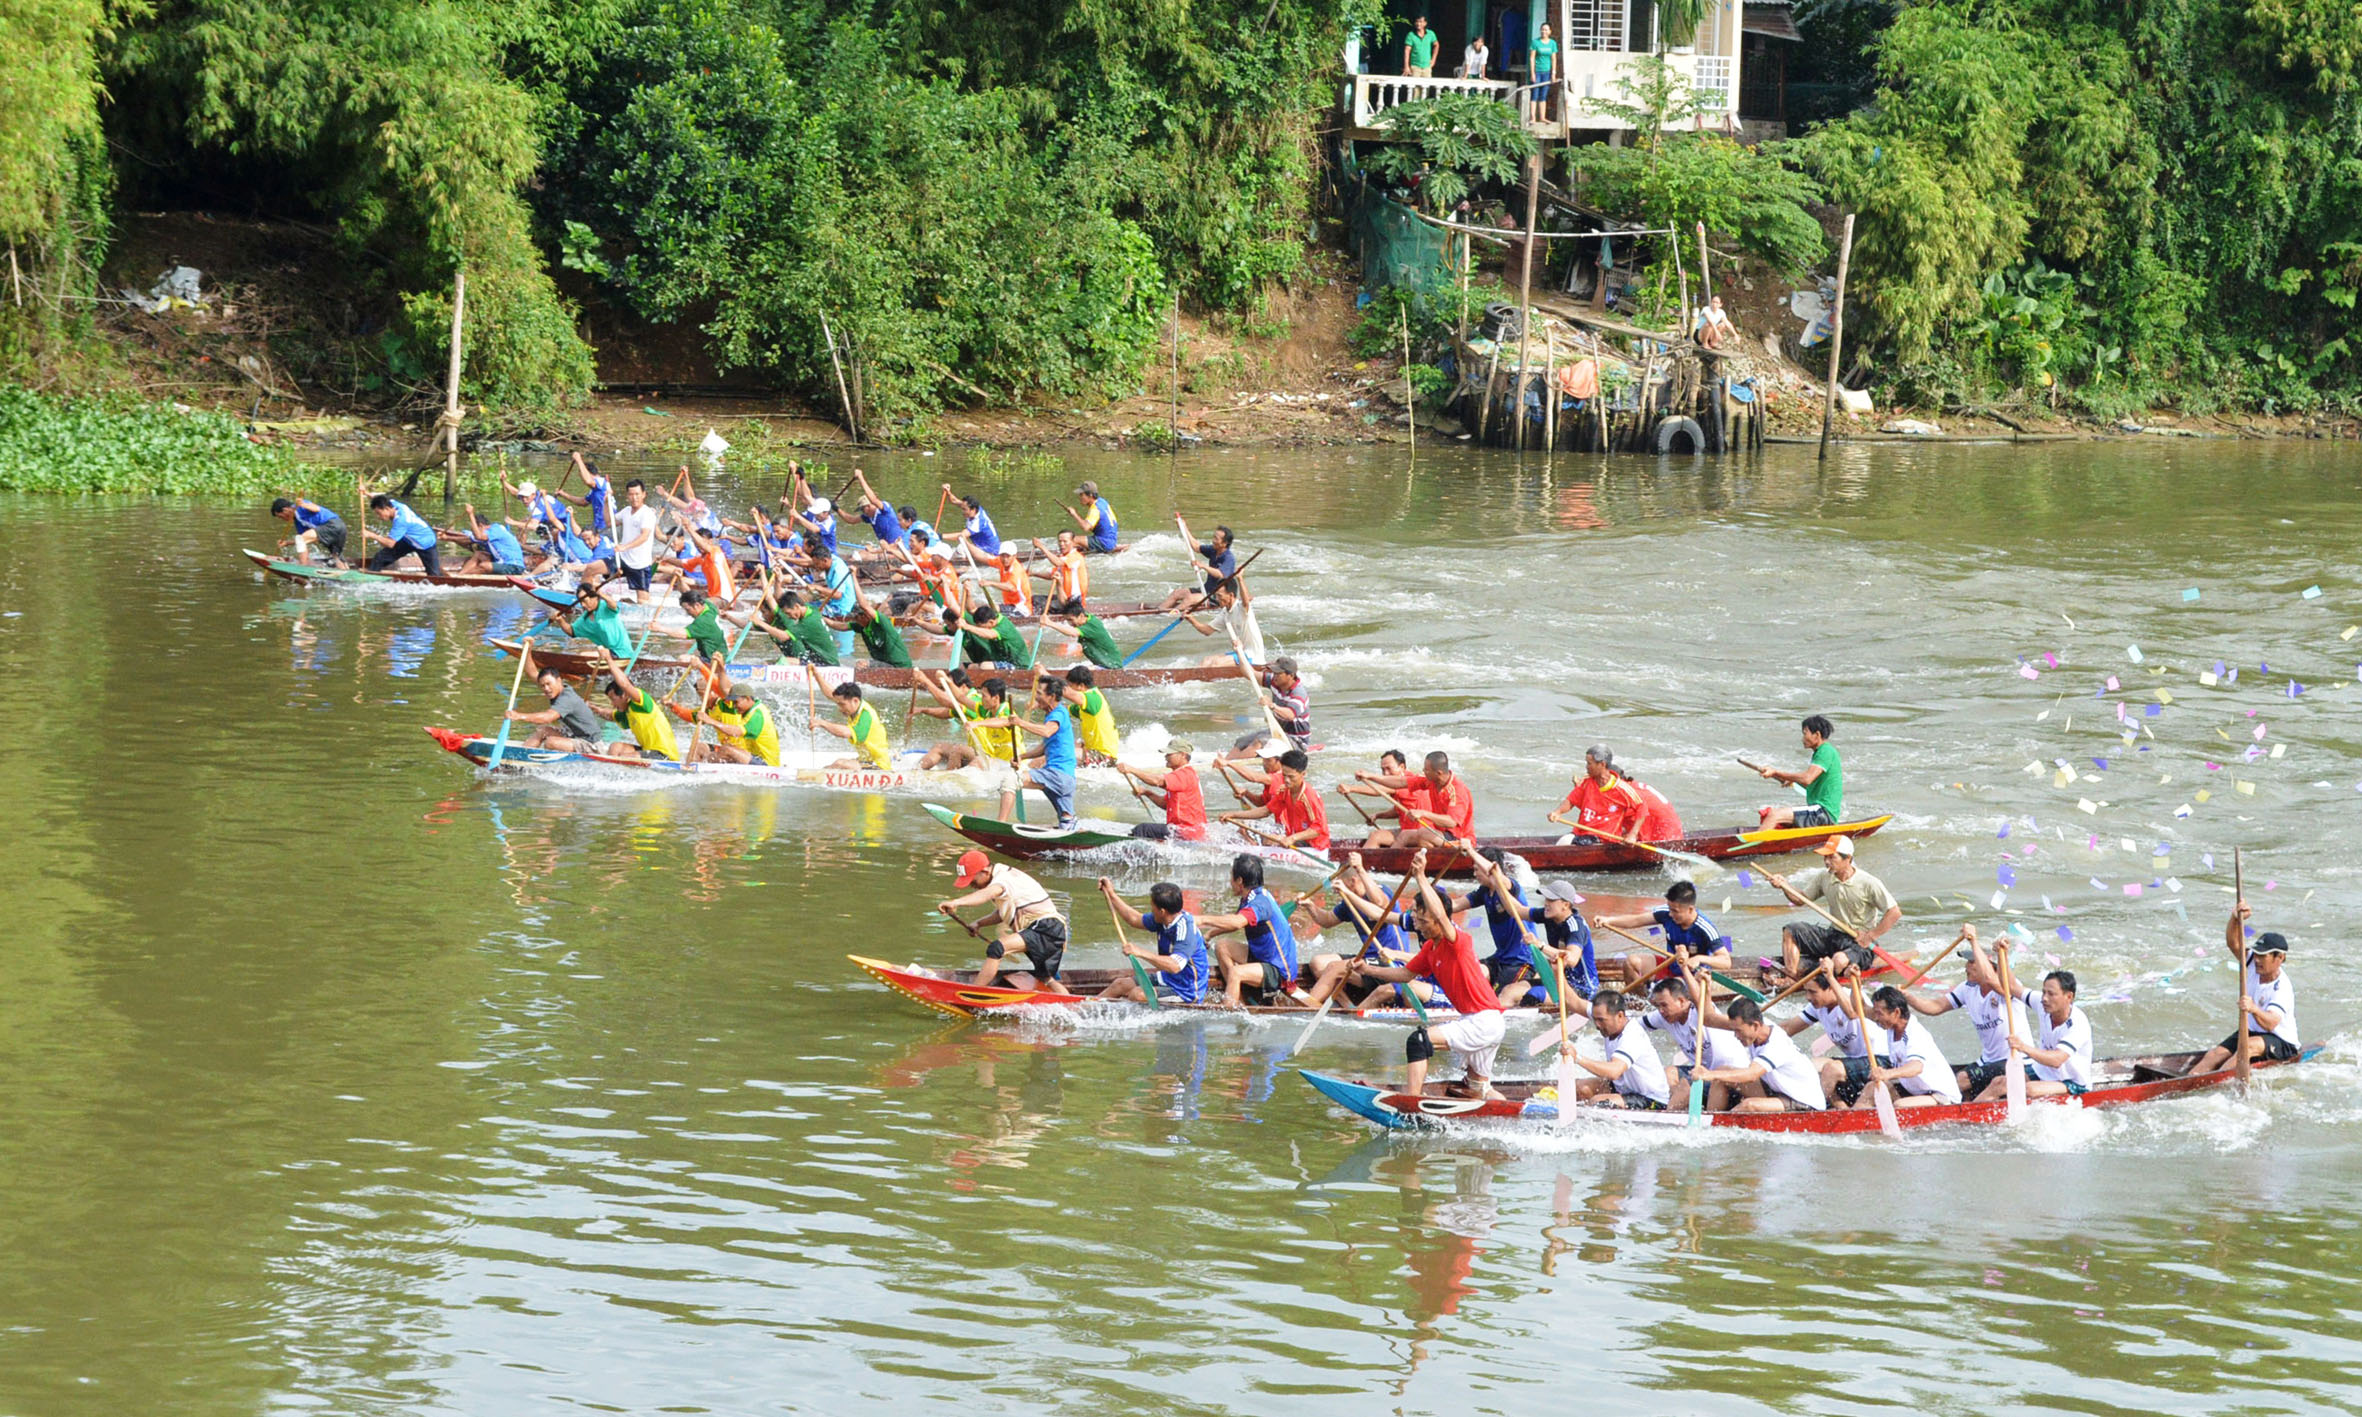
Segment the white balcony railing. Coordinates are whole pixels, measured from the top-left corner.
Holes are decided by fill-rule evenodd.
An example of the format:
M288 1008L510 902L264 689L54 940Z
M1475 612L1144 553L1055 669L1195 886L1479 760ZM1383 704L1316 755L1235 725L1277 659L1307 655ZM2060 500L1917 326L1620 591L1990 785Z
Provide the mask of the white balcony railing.
M1576 50L1563 53L1562 83L1552 98L1548 121L1535 125L1528 116L1527 125L1549 135L1569 130L1609 130L1622 126L1620 121L1599 111L1595 100L1618 100L1624 96L1618 85L1624 67L1639 55L1616 50ZM1397 105L1451 93L1480 93L1506 103L1522 100L1531 91L1510 81L1357 74L1353 76L1352 121L1355 129L1382 129L1386 112ZM1736 62L1729 57L1676 53L1666 55L1667 62L1712 101L1708 125L1716 126L1714 115L1736 113Z
M1503 102L1510 102L1514 85L1506 81L1368 74L1356 74L1354 78L1353 123L1356 128L1377 128L1386 111L1400 104L1432 98L1446 93L1474 93L1493 97Z

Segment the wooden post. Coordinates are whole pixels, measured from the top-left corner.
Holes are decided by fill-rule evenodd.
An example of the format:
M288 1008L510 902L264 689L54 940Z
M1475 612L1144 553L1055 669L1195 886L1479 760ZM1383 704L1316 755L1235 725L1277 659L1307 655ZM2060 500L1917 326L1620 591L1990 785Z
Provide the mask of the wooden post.
M1700 252L1701 270L1701 282L1700 305L1702 309L1711 302L1710 258L1705 225L1701 220L1697 225L1697 235Z
M1178 451L1178 417L1181 387L1181 359L1179 350L1181 309L1179 289L1176 283L1173 306L1171 348L1171 404L1168 452Z
M1522 450L1525 444L1525 421L1523 411L1523 394L1528 376L1527 366L1532 318L1530 295L1534 248L1537 240L1539 187L1543 160L1538 149L1528 160L1525 233L1521 258L1520 289L1520 342L1517 375L1513 386L1512 397L1516 434L1514 447Z
M848 434L857 445L860 441L859 426L854 409L854 404L847 385L843 368L833 336L833 330L825 311L821 310L820 317L840 396L840 406L845 417Z
M1854 229L1854 214L1848 213L1844 220L1834 305L1831 314L1832 322L1827 382L1825 390L1824 415L1817 458L1826 461L1841 369L1843 313L1850 258L1850 250Z
M465 276L463 268L455 273L455 291L450 343L445 419L446 447L446 474L444 488L446 508L455 499L458 455L458 433L461 411L459 390L462 361L462 330L464 314Z
M1458 317L1458 338L1460 345L1465 346L1468 335L1467 306L1472 264L1472 236L1464 231L1461 235L1460 278L1459 283L1460 295Z
M1405 381L1406 414L1412 451L1415 457L1416 438L1415 387L1412 378L1412 362L1411 345L1407 325L1408 302L1406 298L1397 308L1400 317L1403 349L1403 373Z
M1545 357L1542 381L1544 424L1543 446L1546 453L1556 450L1557 415L1559 398L1555 375L1556 361L1554 332L1545 327Z
M1677 283L1677 301L1680 314L1680 322L1675 331L1677 338L1686 337L1692 329L1686 269L1681 256L1681 243L1678 232L1669 232L1669 246L1673 259Z

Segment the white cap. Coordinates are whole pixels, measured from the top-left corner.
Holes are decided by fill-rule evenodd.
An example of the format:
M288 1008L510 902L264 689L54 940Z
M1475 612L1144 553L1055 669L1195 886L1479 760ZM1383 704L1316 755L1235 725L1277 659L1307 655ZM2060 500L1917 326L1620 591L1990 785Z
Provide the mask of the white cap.
M821 497L813 500L810 504L810 511L817 515L829 515L833 510L833 503L829 498Z
M1266 759L1275 759L1283 755L1289 748L1287 742L1277 737L1267 736L1257 749L1257 756Z
M1825 857L1840 856L1851 858L1855 855L1855 847L1849 835L1840 834L1830 839L1820 847L1815 848L1815 853Z
M524 480L517 484L516 490L520 496L530 498L538 495L539 491L537 484L531 480Z

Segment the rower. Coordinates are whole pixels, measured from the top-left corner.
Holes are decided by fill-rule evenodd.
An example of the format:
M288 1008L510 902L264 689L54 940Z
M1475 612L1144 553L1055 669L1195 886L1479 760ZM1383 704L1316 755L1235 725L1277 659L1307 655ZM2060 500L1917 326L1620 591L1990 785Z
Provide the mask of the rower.
M2031 1017L2038 1021L2038 1039L2013 1034L2008 1043L2013 1052L2026 1058L2026 1096L2084 1095L2092 1083L2096 1041L2090 1023L2076 1002L2077 982L2073 973L2062 969L2045 974L2039 995L2028 989L2022 996ZM2191 1070L2193 1074L2214 1071L2225 1065L2231 1040L2227 1039ZM2006 1078L1990 1083L1979 1101L2006 1096ZM2284 1016L2293 1025L2292 1004ZM2249 1026L2262 1021L2250 1015ZM2234 916L2234 929L2242 917ZM2264 948L2261 936L2256 946Z
M1699 912L1695 883L1678 879L1666 888L1664 907L1650 911L1598 918L1598 924L1628 930L1655 927L1663 931L1666 952L1674 957L1672 963L1641 951L1626 955L1623 962L1626 979L1636 981L1666 971L1676 970L1678 961L1694 959L1702 968L1728 970L1731 966L1732 940Z
M1009 618L1000 614L990 601L976 605L972 614L964 614L956 607L947 606L943 613L944 633L961 635L961 658L971 661L987 661L1021 670L1034 668L1033 657L1021 633Z
M1784 927L1782 937L1784 969L1792 979L1823 959L1842 956L1836 972L1841 976L1854 969L1867 969L1874 960L1874 942L1900 924L1903 915L1893 895L1879 879L1855 865L1852 838L1842 834L1814 849L1828 863L1825 869L1805 872L1793 883L1774 873L1765 879L1797 905L1817 900L1838 923L1795 922Z
M1560 969L1563 986L1572 989L1574 998L1589 999L1600 989L1590 925L1577 909L1586 899L1563 881L1542 882L1536 890L1541 902L1525 908L1524 920L1542 927L1544 934L1541 952ZM1644 997L1636 990L1629 993L1634 1000Z
M1891 1102L1898 1108L1958 1104L1962 1097L1954 1072L1926 1024L1916 1018L1902 990L1890 985L1879 988L1867 1001L1871 1024L1875 1027L1883 1061L1873 1063L1868 1071L1872 1082L1892 1085Z
M691 617L682 629L674 630L660 624L654 627L656 632L670 638L688 640L694 648L694 658L703 663L718 663L726 659L730 638L721 625L719 605L698 586L690 584L679 593L679 605Z
M1163 612L1174 612L1205 607L1215 601L1218 587L1228 583L1234 595L1236 591L1235 575L1238 567L1231 528L1218 525L1211 541L1195 546L1198 561L1202 562L1205 570L1202 586L1186 586L1172 592L1156 607Z
M1100 668L1115 669L1125 667L1126 659L1102 620L1097 615L1085 613L1078 608L1068 612L1059 612L1054 601L1041 622L1052 630L1076 641L1084 656L1091 664Z
M1801 788L1806 796L1803 806L1767 806L1758 809L1762 828L1807 827L1829 827L1843 821L1843 774L1839 756L1829 741L1834 735L1834 726L1826 716L1815 714L1802 720L1802 743L1809 756L1807 765L1800 769L1756 768L1763 778Z
M1045 571L1031 571L1029 575L1050 581L1050 592L1043 610L1046 615L1079 618L1084 615L1089 582L1089 573L1080 538L1074 532L1058 532L1057 549L1053 552L1037 537L1031 543L1050 567Z
M1000 596L999 605L1004 617L1028 618L1033 612L1031 578L1022 556L1015 548L1005 547L991 562Z
M598 752L604 733L604 721L553 668L534 669L530 645L522 646L523 666L549 701L549 708L537 711L510 708L505 715L507 721L535 726L523 742L523 747L573 753Z
M271 503L272 517L291 523L295 528L294 536L280 543L281 548L292 548L298 563L310 565L312 551L317 547L335 567L343 568L347 533L345 524L337 513L305 498L278 497Z
M1358 958L1351 967L1354 977L1401 983L1431 974L1459 1017L1432 1030L1424 1025L1414 1030L1405 1044L1407 1064L1404 1091L1414 1097L1422 1094L1435 1041L1441 1040L1463 1067L1464 1077L1446 1088L1446 1095L1469 1099L1498 1098L1488 1082L1505 1032L1505 1017L1476 955L1472 936L1458 926L1426 876L1427 854L1423 848L1412 855L1411 874L1418 898L1416 918L1423 944L1410 960L1398 965L1374 965Z
M838 554L838 521L833 500L814 495L799 465L791 464L791 478L795 492L801 494L804 506L799 512L787 496L780 500L787 509L790 520L818 541L831 558Z
M913 660L903 635L892 619L858 594L851 618L845 621L824 620L828 628L849 630L863 646L873 664L886 667L908 669L913 666Z
M862 469L856 467L853 475L862 497L857 506L858 515L870 526L880 548L908 546L907 511L900 511L878 494L868 481Z
M1669 1106L1686 1110L1691 1085L1709 1087L1703 1106L1708 1110L1723 1111L1729 1104L1730 1089L1725 1085L1691 1077L1697 1055L1697 1030L1704 1012L1697 1007L1690 982L1684 977L1660 977L1649 985L1650 1006L1640 1019L1644 1030L1666 1033L1676 1055L1676 1070L1669 1084ZM1743 1068L1748 1060L1747 1049L1727 1027L1707 1027L1704 1062L1708 1068Z
M1092 553L1112 553L1118 550L1120 532L1115 511L1111 503L1101 496L1095 482L1086 480L1077 487L1076 494L1084 503L1083 510L1067 509L1080 528L1080 537Z
M963 527L945 540L965 544L973 555L987 559L998 556L1002 548L1001 540L990 516L975 497L952 494L968 513ZM942 489L948 494L953 492L950 485L945 483Z
M1641 795L1614 770L1612 750L1601 744L1586 748L1584 764L1560 808L1548 814L1545 820L1568 827L1578 834L1591 833L1632 839L1647 807ZM1560 844L1570 844L1577 838L1573 834L1561 840ZM1565 814L1571 810L1577 815L1571 822Z
M635 477L625 483L623 504L614 512L614 532L618 569L624 581L640 603L647 604L652 589L656 562L661 548L658 533L661 514L648 504L645 482Z
M1203 840L1208 824L1198 773L1191 763L1193 745L1185 739L1169 741L1164 753L1165 768L1161 772L1116 762L1116 771L1139 784L1138 794L1151 805L1164 810L1164 823L1142 823L1131 828L1133 837L1152 840Z
M1209 951L1195 917L1185 910L1182 888L1170 882L1155 883L1150 892L1150 915L1119 899L1109 878L1100 877L1098 886L1119 919L1132 927L1156 931L1155 948L1140 947L1125 939L1121 948L1128 957L1139 959L1156 973L1152 977L1159 1001L1195 1004L1204 1001L1209 981ZM1149 1002L1131 974L1118 974L1098 996L1104 999Z
M731 615L732 622L743 624L749 619L778 645L781 660L801 660L811 665L836 666L839 662L836 642L820 613L807 605L799 593L787 590L774 596L766 583L759 607Z
M1291 747L1309 752L1311 727L1307 688L1292 657L1283 655L1252 671L1257 681L1269 693L1270 715L1278 724ZM1251 730L1237 738L1227 755L1234 760L1252 755L1258 747L1273 737L1268 727Z
M1616 771L1620 779L1642 798L1643 811L1635 839L1645 842L1662 842L1678 840L1684 833L1679 814L1667 798L1657 789L1636 779L1623 766L1617 765Z
M1392 993L1395 1002L1408 1006L1410 993L1425 1002L1438 998L1432 979L1423 977L1397 984L1354 973L1353 965L1358 961L1384 966L1406 963L1415 953L1410 932L1416 928L1410 911L1387 912L1390 895L1371 879L1358 852L1349 853L1347 869L1337 877L1338 905L1332 908L1316 900L1300 905L1323 930L1342 924L1352 929L1362 944L1353 956L1343 958L1327 953L1314 954L1309 962L1314 977L1306 999L1316 1007L1337 991L1354 1008L1376 1005L1381 994Z
M476 548L459 570L461 574L493 574L513 576L524 575L526 570L523 550L513 531L503 523L487 523L471 504L463 504Z
M1965 965L1965 980L1941 996L1907 995L1912 1009L1923 1016L1934 1017L1960 1009L1976 1031L1980 1046L1980 1061L1955 1070L1962 1095L1974 1099L2005 1073L2011 1061L2001 979L1995 966L1981 948L1973 925L1964 925L1954 943L1966 945L1961 952Z
M1747 1063L1738 1067L1708 1067L1696 1076L1706 1082L1723 1084L1737 1095L1728 1110L1745 1113L1825 1110L1828 1102L1816 1069L1784 1031L1769 1024L1755 1001L1743 998L1732 1001L1726 1013L1709 1009L1704 1012L1710 1026L1721 1021L1747 1050Z
M1853 1012L1850 991L1839 986L1827 968L1816 968L1804 986L1806 1002L1799 1014L1776 1025L1793 1039L1808 1027L1819 1025L1830 1044L1832 1056L1822 1059L1818 1068L1823 1092L1839 1106L1852 1106L1870 1081L1872 1061L1869 1055L1867 1031Z
M1242 989L1253 988L1257 1005L1275 1004L1284 999L1301 1004L1306 997L1298 986L1298 966L1295 937L1288 917L1265 887L1262 859L1251 853L1239 853L1230 867L1230 884L1239 902L1235 912L1201 915L1199 925L1208 937L1234 931L1242 933L1243 954L1225 945L1216 956L1223 987L1223 1004L1234 1009L1242 1005Z
M1494 951L1485 961L1488 979L1502 1008L1515 1007L1542 978L1524 927L1534 913L1521 888L1502 866L1507 854L1500 847L1485 847L1471 856L1472 867L1481 884L1456 900L1447 891L1439 894L1455 915L1479 909L1484 911Z
M550 495L529 479L512 486L502 475L500 484L504 492L525 502L527 523L555 539L560 530L567 535L575 534L571 509L560 499Z
M855 756L836 760L827 765L830 769L841 770L865 768L882 771L890 767L891 757L886 734L875 710L864 702L862 686L849 680L830 689L830 696L846 721L844 725L817 719L814 724L822 730L849 742L855 749Z
M1426 754L1422 780L1425 806L1403 805L1400 809L1406 822L1417 822L1396 835L1392 844L1398 847L1443 846L1455 840L1473 840L1473 798L1465 782L1452 771L1446 751L1438 750ZM1403 785L1387 778L1377 778L1378 785L1391 788Z
M607 716L621 723L632 736L633 744L615 742L604 745L606 753L622 757L644 756L678 761L679 751L668 718L653 695L633 683L612 652L603 652L604 665L609 678L608 691L613 709Z
M370 556L366 568L373 572L385 572L407 556L416 556L425 573L434 577L442 574L436 536L431 527L405 504L381 492L370 497L369 505L373 513L388 525L384 534L363 527L364 542L378 542L383 548Z
M1002 718L1006 712L1007 681L993 675L971 689L965 671L956 669L930 679L920 672L919 681L941 706L922 706L915 711L920 716L944 718L970 726L962 738L935 743L917 766L921 771L960 770L980 761L980 756L1014 764L1016 735L1013 729L990 730L981 725Z
M610 532L612 524L613 492L610 480L598 471L596 463L586 459L580 451L571 453L573 467L583 478L585 493L578 497L556 486L541 490L541 494L587 510L594 538L603 538Z
M2244 1047L2250 1060L2285 1062L2295 1059L2301 1046L2295 1018L2295 990L2283 972L2289 944L2281 933L2274 931L2257 936L2251 949L2242 948L2251 909L2242 898L2234 906L2225 940L2235 959L2245 952L2247 963L2240 1005L2241 1029L2207 1052L2192 1072L2205 1073L2232 1065L2234 1048ZM2069 995L2073 992L2070 976Z
M1235 823L1275 817L1281 830L1283 844L1326 852L1331 842L1322 797L1307 784L1308 756L1299 749L1289 748L1277 758L1277 788L1266 793L1266 804L1221 814L1220 821Z
M1250 664L1261 664L1267 656L1257 620L1245 600L1239 581L1234 577L1216 581L1209 599L1180 612L1180 617L1201 635L1210 637L1220 632L1226 640L1235 638L1236 648L1226 655L1209 656L1204 662L1209 666L1235 662L1239 648L1243 649ZM1209 609L1216 613L1221 626L1210 625L1197 616Z
M1367 849L1393 844L1399 831L1414 821L1407 812L1427 805L1426 780L1409 774L1406 755L1398 748L1381 751L1377 770L1357 770L1351 779L1339 785L1339 792L1349 797L1364 796L1385 801L1391 805L1363 815L1372 818L1373 824L1362 845ZM1389 817L1395 819L1398 827L1391 829L1374 824Z
M1099 766L1114 762L1120 738L1107 697L1094 686L1094 677L1090 667L1078 665L1066 670L1061 688L1062 700L1073 707L1080 746L1080 760L1084 765Z
M1606 1055L1597 1061L1577 1054L1571 1037L1561 1044L1562 1056L1592 1076L1579 1081L1576 1098L1559 1098L1561 1108L1579 1103L1651 1111L1665 1111L1670 1097L1669 1083L1662 1059L1646 1038L1646 1029L1628 1017L1626 997L1621 991L1607 988L1588 1001L1569 1000L1569 1006L1585 1014L1599 1031Z
M993 726L1021 729L1042 739L1042 744L1023 753L1024 759L1041 758L1039 766L1019 769L1015 785L1003 789L999 813L1004 821L1012 816L1018 794L1029 784L1040 790L1048 800L1060 829L1069 831L1079 823L1074 811L1075 776L1077 768L1077 739L1072 712L1064 705L1062 682L1047 676L1034 681L1032 706L1044 716L1038 723L1013 710Z
M711 707L699 713L698 720L716 728L717 741L700 749L701 759L740 764L756 762L775 767L779 765L779 746L775 720L748 683L727 684Z
M1049 993L1070 994L1059 978L1070 931L1050 895L1033 877L1011 865L991 863L983 851L971 849L960 855L955 867L955 887L971 893L937 903L938 912L956 920L960 909L973 905L992 904L996 932L985 948L985 960L973 981L976 987L994 987L1006 958L1012 949L1024 955L1028 968L1013 971L999 988L1038 988Z
M604 651L630 657L633 647L616 606L602 595L597 584L586 581L576 587L574 603L570 610L553 612L549 617L551 623L569 635L588 640Z

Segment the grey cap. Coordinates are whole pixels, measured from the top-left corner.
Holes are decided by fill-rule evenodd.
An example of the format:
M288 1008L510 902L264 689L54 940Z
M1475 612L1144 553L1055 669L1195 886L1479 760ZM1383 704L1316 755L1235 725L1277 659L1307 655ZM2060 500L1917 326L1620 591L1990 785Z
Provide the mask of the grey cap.
M1542 899L1562 901L1571 905L1579 905L1586 899L1570 885L1562 881L1547 881L1539 886L1537 893Z
M1187 739L1175 739L1168 742L1165 752L1169 754L1179 754L1185 757L1194 756L1194 745Z
M1100 494L1095 481L1085 480L1076 489L1078 495L1088 495L1095 498Z

